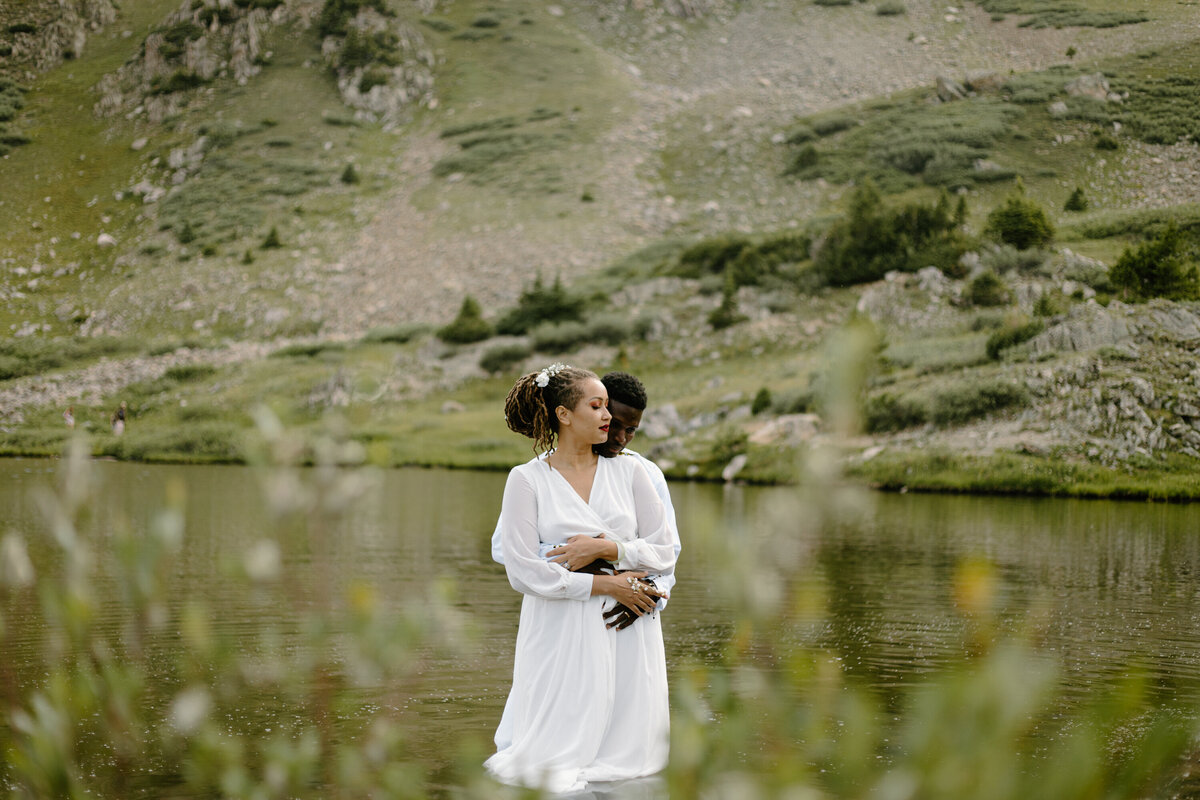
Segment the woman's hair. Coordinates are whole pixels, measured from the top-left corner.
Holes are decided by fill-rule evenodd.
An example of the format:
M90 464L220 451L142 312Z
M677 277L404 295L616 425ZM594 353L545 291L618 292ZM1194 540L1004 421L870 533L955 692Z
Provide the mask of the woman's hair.
M582 381L588 378L598 378L592 371L576 367L556 365L557 369L553 368L526 374L518 379L506 398L505 407L506 423L512 431L532 439L536 453L552 449L558 430L558 419L554 411L560 405L572 410L583 396ZM545 374L548 379L544 388L538 385L538 377Z

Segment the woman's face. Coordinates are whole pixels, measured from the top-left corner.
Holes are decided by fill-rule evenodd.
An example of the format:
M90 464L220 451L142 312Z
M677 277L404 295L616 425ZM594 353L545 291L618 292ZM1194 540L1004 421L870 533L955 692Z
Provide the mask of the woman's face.
M607 391L602 383L596 378L587 378L582 381L582 396L573 409L567 410L566 419L560 419L560 435L569 430L573 436L577 437L588 444L601 444L607 441L611 416L607 407L608 399Z

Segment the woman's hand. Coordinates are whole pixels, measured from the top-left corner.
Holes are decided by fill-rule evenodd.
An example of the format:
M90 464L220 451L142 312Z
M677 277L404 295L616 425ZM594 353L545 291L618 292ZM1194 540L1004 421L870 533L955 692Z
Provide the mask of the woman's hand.
M603 532L597 536L579 535L570 537L565 544L548 551L547 555L552 556L551 561L559 563L570 571L577 571L597 560L617 561L618 552L616 542L606 538Z
M641 580L648 573L631 571L613 575L597 575L593 577L592 595L608 595L638 616L641 616L654 610L661 594L653 585Z

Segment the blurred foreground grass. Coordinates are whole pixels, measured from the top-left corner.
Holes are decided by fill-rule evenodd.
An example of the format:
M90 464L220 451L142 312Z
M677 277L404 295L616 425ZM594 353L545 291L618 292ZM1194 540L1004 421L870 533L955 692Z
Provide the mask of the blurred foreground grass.
M433 579L390 608L366 582L319 586L315 596L298 597L280 555L284 537L300 537L320 557L319 541L374 480L365 448L330 426L328 435L299 437L262 410L247 450L258 467L273 526L230 560L234 601L261 610L262 624L251 630L215 626L211 599L178 596L168 579L184 538L184 487L172 487L154 524L146 531L88 529L93 488L85 443L76 439L60 468L61 491L41 500L60 558L34 564L25 540L11 532L0 543L0 608L33 607L45 646L32 683L19 678L15 664L0 658L0 691L4 698L0 784L14 798L178 796L249 798L342 797L519 797L481 774L481 754L464 744L453 769L434 776L409 747L422 735L399 702L366 703L362 686L384 686L399 699L432 649L473 646L447 590ZM673 664L673 743L665 783L672 797L740 798L1144 798L1174 792L1196 729L1191 709L1166 708L1138 669L1079 708L1065 701L1054 654L1038 651L1036 619L1016 639L997 634L998 574L987 561L966 559L955 570L951 595L964 620L964 660L887 704L852 680L837 657L807 643L826 617L828 590L809 569L811 533L862 508L861 489L837 488L835 454L815 450L803 466L809 484L827 488L781 508L773 523L789 533L722 530L708 547L725 554L723 579L710 590L737 621L716 666ZM842 400L858 391L869 337L850 335L834 347L829 407L853 409ZM101 569L120 590L120 610L101 626L96 585ZM308 608L297 631L271 623L271 609L282 602ZM267 731L254 719L264 702L288 708ZM830 424L849 434L858 422L850 412ZM497 720L478 720L482 740ZM0 619L0 650L9 633Z

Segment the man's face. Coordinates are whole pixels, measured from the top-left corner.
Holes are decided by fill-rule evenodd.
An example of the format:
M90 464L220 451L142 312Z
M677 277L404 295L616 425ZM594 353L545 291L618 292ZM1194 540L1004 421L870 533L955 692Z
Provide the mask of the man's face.
M594 450L600 455L606 457L615 457L628 446L634 437L642 419L643 411L632 407L610 397L608 409L612 417L610 424L607 441L603 444L595 446Z

